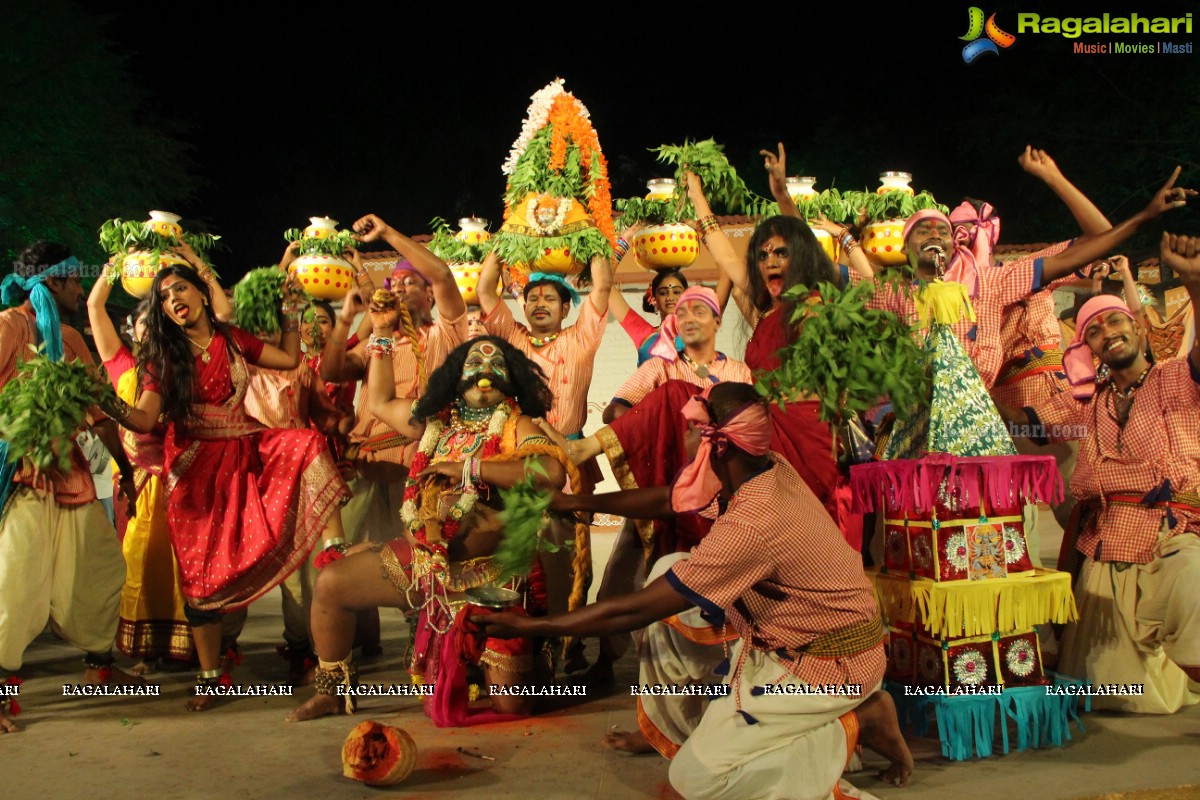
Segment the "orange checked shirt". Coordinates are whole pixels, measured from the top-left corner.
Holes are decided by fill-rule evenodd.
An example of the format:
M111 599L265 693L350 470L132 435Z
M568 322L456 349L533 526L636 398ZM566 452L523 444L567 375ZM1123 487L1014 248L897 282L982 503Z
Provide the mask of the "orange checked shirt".
M530 341L528 328L515 321L506 303L502 299L483 321L492 335L505 339L542 368L553 396L553 405L546 419L562 433L569 436L581 432L587 417L587 397L593 374L594 360L606 327L607 315L596 310L590 294L581 304L579 316L575 323L562 329L558 337L544 347L534 347Z
M870 687L881 682L886 664L882 640L853 655L829 658L802 655L802 649L825 635L881 619L871 584L863 572L861 556L851 548L814 494L783 457L771 452L772 467L741 486L687 561L674 565L666 577L674 588L698 607L717 628L725 621L735 629L748 649L776 652L798 678L809 685L854 684Z

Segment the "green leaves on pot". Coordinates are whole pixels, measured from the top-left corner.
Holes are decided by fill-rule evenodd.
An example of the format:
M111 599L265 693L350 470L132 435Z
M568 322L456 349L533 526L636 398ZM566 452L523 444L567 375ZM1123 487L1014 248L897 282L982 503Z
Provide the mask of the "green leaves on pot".
M866 306L877 288L873 281L862 281L844 289L822 281L811 299L808 287L798 286L788 290L784 298L794 304L791 323L799 327L794 341L781 352L782 366L757 378L755 386L760 395L783 404L805 395L814 396L820 401L820 420L837 425L877 405L881 400L889 397L900 417L928 404L928 381L920 348L914 339L911 326L892 313ZM902 290L894 286L889 291Z
M94 367L90 368L78 361L53 361L30 346L35 355L17 366L16 375L0 391L0 437L8 442L10 463L26 457L38 471L54 469L65 471L71 468L71 455L77 433L84 427L87 412L94 406L112 407L117 398L112 386Z
M515 577L523 577L529 574L535 555L540 548L549 551L558 550L550 543L539 536L554 493L538 488L536 479L548 475L536 458L531 457L524 460L524 479L510 488L498 490L504 507L499 516L503 527L504 535L493 556L493 563L499 567L501 573L495 582L504 583Z
M429 223L432 231L432 238L428 247L436 256L446 262L465 263L478 263L483 261L493 246L492 239L478 244L460 240L445 219L435 216Z
M153 254L152 263L157 266L158 256L168 252L182 242L188 244L208 267L212 268L208 254L220 237L204 233L183 233L179 240L162 235L151 229L148 222L129 221L115 218L104 222L99 230L99 242L104 251L109 254L114 265L119 269L123 264L126 254L131 251L147 251ZM110 275L110 282L116 282L118 275Z
M869 222L880 222L893 219L906 219L919 210L936 209L946 214L949 210L947 206L939 204L927 190L913 196L901 190L894 190L881 194L867 195L865 203L866 214Z
M310 237L304 235L303 231L297 228L291 228L284 233L284 238L289 242L301 242L297 256L316 255L334 257L342 257L343 252L350 248L355 248L358 243L351 231L346 230L334 232L322 238Z
M253 334L272 334L281 330L280 321L280 307L283 300L283 287L287 279L286 273L276 267L264 267L251 270L234 287L235 322L240 327Z
M648 225L657 225L695 220L696 216L694 208L688 199L684 196L670 201L650 200L637 197L625 199L617 199L613 205L621 213L619 225L628 226L637 223ZM675 195L679 195L678 188Z
M663 145L650 151L657 153L659 161L676 167L675 177L679 191L686 192L685 168L698 176L703 184L705 195L715 213L734 214L752 214L755 203L766 203L766 200L754 194L740 177L724 153L723 147L711 139L700 141L685 140L682 145Z
M811 221L823 216L831 222L841 224L845 224L853 220L855 213L855 208L846 200L841 192L834 188L829 188L809 197L803 197L795 203L806 221Z
M547 251L566 248L584 268L575 279L576 285L582 287L590 284L590 260L595 255L612 258L612 249L607 239L597 228L589 228L564 236L535 237L501 230L493 238L493 247L502 260L509 265L528 265L531 271L536 271L536 261Z

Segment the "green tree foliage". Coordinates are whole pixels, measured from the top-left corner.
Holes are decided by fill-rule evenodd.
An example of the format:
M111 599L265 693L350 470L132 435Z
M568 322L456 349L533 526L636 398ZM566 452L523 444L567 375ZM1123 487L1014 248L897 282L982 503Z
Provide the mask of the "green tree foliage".
M83 261L99 264L105 259L96 239L102 221L118 216L142 220L149 208L178 208L197 188L194 168L178 124L147 110L151 99L132 77L123 52L104 35L105 19L65 0L45 0L9 9L0 30L0 106L6 123L0 141L0 251L5 263L0 274L9 272L15 254L32 240L49 239L67 244ZM162 48L164 76L158 90L174 92L169 83L170 57L183 57L177 47L166 41L145 46Z

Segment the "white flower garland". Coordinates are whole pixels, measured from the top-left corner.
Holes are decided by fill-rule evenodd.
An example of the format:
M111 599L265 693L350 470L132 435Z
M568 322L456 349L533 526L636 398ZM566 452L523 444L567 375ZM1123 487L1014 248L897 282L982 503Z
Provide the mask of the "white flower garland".
M534 229L543 235L552 235L561 230L567 215L574 201L570 197L558 199L555 218L548 225L542 225L536 215L536 210L539 204L539 200L547 195L530 197L526 207L526 219Z
M432 456L447 426L439 419L433 418L426 424L426 428L419 444L419 452L428 457ZM498 436L502 433L512 410L508 402L501 402L491 416L487 429L487 437ZM416 501L411 498L402 502L401 517L405 530L413 534L423 526L418 517ZM454 506L458 511L457 518L465 517L470 511L479 497L476 492L464 492Z
M557 96L564 93L563 79L558 78L531 96L531 104L524 120L520 134L511 147L509 155L502 167L503 174L510 175L514 172L518 161L535 134L546 125L551 105ZM587 116L586 108L580 112Z

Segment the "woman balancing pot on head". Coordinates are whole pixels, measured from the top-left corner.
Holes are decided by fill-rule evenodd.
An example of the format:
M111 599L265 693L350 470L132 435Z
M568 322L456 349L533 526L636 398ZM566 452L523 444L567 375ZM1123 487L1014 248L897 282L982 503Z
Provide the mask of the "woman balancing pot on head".
M611 288L608 308L611 318L617 322L631 339L637 349L639 367L651 357L651 351L658 340L662 321L673 313L681 295L690 285L681 269L661 269L656 272L642 300L642 309L648 313L656 313L659 317L659 325L653 325L630 307L615 279ZM631 239L638 229L639 225L632 225L625 230L617 240L614 263L619 262L628 251ZM722 312L728 300L731 286L728 276L722 273L716 291ZM677 340L677 350L683 349L682 341Z
M703 241L721 270L731 279L733 286L748 302L744 312L754 332L746 347L744 361L756 374L779 367L778 351L794 341L799 327L791 323L794 304L783 296L792 286L803 285L815 289L820 282L839 283L837 271L804 221L791 216L774 216L762 220L751 237L745 259L740 258L714 218L698 177L688 172L688 194L699 217ZM861 518L851 514L849 481L841 477L833 453L833 441L828 425L819 420L817 400L798 396L782 409L773 405L770 410L772 429L771 449L785 457L816 495L851 543L861 543Z
M338 519L332 512L350 496L336 469L322 436L313 429L268 430L247 415L244 402L248 381L247 362L268 368L289 369L300 363L299 301L290 290L283 305L283 338L277 348L217 319L209 286L191 267L173 266L162 269L154 279L144 341L137 357L142 390L135 405L113 409L113 417L134 432L149 433L163 417L168 425L163 443L168 525L179 566L188 619L200 663L196 695L188 704L189 710L206 710L216 699L204 691L228 681L220 668L221 614L247 605L277 585L305 559L324 530L328 539L342 536L341 530L325 530Z

